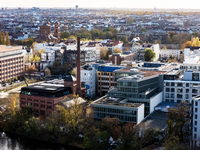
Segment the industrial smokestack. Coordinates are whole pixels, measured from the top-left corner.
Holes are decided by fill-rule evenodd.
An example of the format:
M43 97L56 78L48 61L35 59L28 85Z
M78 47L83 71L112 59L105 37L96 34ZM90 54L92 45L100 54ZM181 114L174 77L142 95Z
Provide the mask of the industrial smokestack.
M81 79L80 64L80 37L77 37L77 95L78 93L80 97L82 95L81 92Z

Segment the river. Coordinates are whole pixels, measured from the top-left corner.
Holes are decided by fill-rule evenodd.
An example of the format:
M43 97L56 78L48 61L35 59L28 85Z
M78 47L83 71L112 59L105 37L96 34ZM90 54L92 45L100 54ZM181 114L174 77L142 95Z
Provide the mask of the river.
M7 135L3 132L0 132L0 150L80 150L80 149L72 147L67 147L62 145L49 143L45 142L35 141L37 140L32 140L21 137L20 137L13 135Z

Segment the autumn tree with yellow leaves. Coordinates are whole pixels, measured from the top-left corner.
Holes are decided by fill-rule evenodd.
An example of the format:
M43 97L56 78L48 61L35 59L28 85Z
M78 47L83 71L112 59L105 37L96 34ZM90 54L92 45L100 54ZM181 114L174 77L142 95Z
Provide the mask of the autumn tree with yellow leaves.
M195 38L191 37L191 41L188 41L182 44L181 49L183 49L187 47L200 47L200 42L198 37Z

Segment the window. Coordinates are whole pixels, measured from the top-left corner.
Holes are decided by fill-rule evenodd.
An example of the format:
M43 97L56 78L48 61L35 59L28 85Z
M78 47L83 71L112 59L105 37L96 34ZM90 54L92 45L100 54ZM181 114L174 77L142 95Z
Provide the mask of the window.
M34 106L37 107L39 106L39 104L35 103L34 102Z
M195 132L197 132L197 128L195 126L194 131Z
M169 93L166 93L166 96L164 97L169 98Z
M197 121L195 121L194 124L197 125Z
M198 102L195 102L195 106L198 106Z
M197 115L195 115L195 119L197 119Z
M182 94L177 94L177 98L180 99L182 99Z
M182 83L178 83L177 86L182 87L184 85Z
M45 105L41 104L40 106L41 108L45 108Z
M48 109L52 109L52 106L47 106Z
M183 91L183 89L181 88L177 88L177 92L179 93Z
M168 82L167 81L166 86L170 86L170 83Z
M166 88L166 92L169 92L170 90L170 88Z
M195 140L197 137L197 135L195 133L194 136Z

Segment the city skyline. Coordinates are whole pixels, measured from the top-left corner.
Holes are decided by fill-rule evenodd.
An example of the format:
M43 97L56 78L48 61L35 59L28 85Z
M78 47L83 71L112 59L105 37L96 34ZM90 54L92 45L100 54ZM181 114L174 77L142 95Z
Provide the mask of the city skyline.
M118 0L112 1L114 0L101 0L101 2L99 2L91 0L78 0L74 1L70 0L62 0L52 1L42 0L44 1L37 0L33 1L27 0L16 0L18 1L11 0L1 1L1 7L9 7L7 8L16 7L35 7L54 8L58 8L56 7L65 8L75 8L75 5L78 5L80 9L81 8L146 8L150 9L148 8L154 9L152 8L165 9L199 9L200 1L195 0L191 0L190 3L195 5L189 5L187 4L189 3L184 0L177 0L173 1L171 0L167 1L153 0L141 0L136 2L129 0L120 1Z

